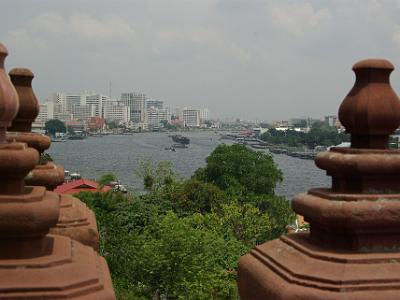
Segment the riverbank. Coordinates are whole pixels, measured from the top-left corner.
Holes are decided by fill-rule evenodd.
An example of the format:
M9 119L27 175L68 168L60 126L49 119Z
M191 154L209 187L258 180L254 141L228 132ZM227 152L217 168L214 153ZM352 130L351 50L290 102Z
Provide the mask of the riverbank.
M145 158L150 158L155 161L170 160L175 171L182 176L190 177L198 167L205 166L205 159L215 148L219 144L226 141L221 141L218 134L211 132L185 132L185 136L190 137L190 145L188 149L178 149L174 152L163 150L174 142L167 136L172 133L144 133L129 135L111 135L100 138L90 137L84 140L69 140L64 143L53 143L48 152L56 161L72 172L77 171L83 176L89 178L97 178L108 172L113 172L129 190L142 190L142 183L140 178L134 173L138 166L138 161ZM323 171L319 170L312 160L305 160L280 154L273 154L274 160L283 173L284 180L277 186L276 193L291 199L295 194L306 191L313 186L330 186L330 181Z

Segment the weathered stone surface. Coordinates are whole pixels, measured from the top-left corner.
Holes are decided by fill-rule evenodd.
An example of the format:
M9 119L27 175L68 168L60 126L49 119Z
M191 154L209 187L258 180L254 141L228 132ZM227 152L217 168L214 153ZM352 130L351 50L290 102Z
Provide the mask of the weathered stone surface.
M99 235L97 227L95 215L91 210L87 208L85 204L78 199L70 195L60 195L60 209L63 213L61 214L57 224L49 230L52 233L67 236L84 244L92 247L93 249L98 250L99 244Z
M334 148L317 156L316 165L332 176L332 187L328 189L316 188L296 196L292 202L292 207L295 212L304 216L305 220L310 223L310 232L291 234L259 246L240 259L238 275L239 292L242 299L278 299L315 300L319 299L340 300L383 299L387 300L400 299L400 170L400 150L388 150L388 136L400 125L400 101L388 82L394 66L387 60L364 60L353 66L356 76L356 83L344 100L339 111L340 120L352 137L351 148Z
M1 88L0 97L0 143L4 143L5 137L6 128L10 126L13 119L16 115L19 107L19 103L18 96L13 85L10 84L10 80L5 71L4 66L5 59L8 54L6 47L0 43L0 90Z
M55 189L56 187L64 182L64 170L63 166L54 164L53 162L47 162L42 165L37 165L25 178L25 183L28 185L32 185L45 186L47 190L51 191Z
M39 186L24 186L24 178L38 162L39 158L38 151L29 147L24 143L6 143L5 130L17 112L16 108L17 94L13 95L13 90L11 82L4 80L4 59L7 53L5 47L0 44L0 214L0 299L96 299L111 300L115 299L110 276L106 263L91 247L85 246L67 237L48 234L49 229L57 224L59 217L59 195Z
M9 130L16 130L7 132L7 141L11 142L14 141L27 143L29 147L34 148L41 153L50 147L50 141L49 137L39 134L30 132L32 123L39 113L39 107L38 102L31 85L34 75L30 70L23 68L17 68L10 71L10 77L15 87L20 100L20 104L17 116L13 121ZM77 198L74 198L71 205L61 205L59 221L50 231L55 234L68 236L84 244L92 247L98 251L99 236L95 218L93 212ZM51 162L43 164L38 164L25 178L25 184L35 186L45 186L47 190L51 191L64 182L64 168ZM61 203L65 202L61 197Z
M39 113L39 104L33 91L31 84L32 80L34 76L32 72L28 69L24 68L13 68L9 73L10 78L17 91L20 101L20 106L17 114L13 121L11 126L7 131L12 131L27 132L31 131L31 126L34 121Z

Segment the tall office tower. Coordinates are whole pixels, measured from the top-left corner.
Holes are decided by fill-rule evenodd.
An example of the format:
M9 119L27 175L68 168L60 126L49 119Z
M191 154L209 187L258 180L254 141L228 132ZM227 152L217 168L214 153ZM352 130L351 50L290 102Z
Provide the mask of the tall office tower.
M101 94L88 94L86 95L85 96L85 103L83 104L90 105L94 105L95 107L95 116L99 117L103 117L104 114L103 109L103 103L108 101L109 97Z
M38 115L35 121L37 123L44 123L49 120L52 119L54 119L54 109L55 105L54 102L50 101L51 100L46 100L45 102L40 104L39 114Z
M92 117L96 116L96 105L88 104L84 105L73 105L72 110L72 115L74 120L87 121Z
M151 107L147 109L147 122L149 127L156 127L160 126L161 121L170 121L171 117L167 109L161 109L153 107Z
M200 125L200 110L198 109L186 109L186 108L182 110L182 113L184 125L186 127L199 127Z
M95 116L102 117L102 103L108 99L108 97L94 92L85 92L81 93L54 93L51 100L56 104L54 105L59 105L58 114L65 115L69 114L73 114L74 110L78 109L79 110L78 106L94 105L96 109ZM84 110L88 108L83 108Z
M134 123L146 123L146 98L145 94L141 93L122 93L121 96L120 102L124 104L125 106L129 106L130 108L130 120Z
M146 99L146 107L147 109L152 108L163 109L163 101L154 99Z
M103 107L104 113L104 119L108 120L109 121L116 121L120 122L127 123L130 121L130 108L122 103L118 102L110 102L112 101L105 103Z
M200 117L201 121L205 121L210 119L210 114L208 109L206 108L202 109L200 111Z
M83 100L83 94L62 93L57 93L53 94L53 102L58 104L61 105L61 109L62 113L72 113L72 109L74 105L81 105Z

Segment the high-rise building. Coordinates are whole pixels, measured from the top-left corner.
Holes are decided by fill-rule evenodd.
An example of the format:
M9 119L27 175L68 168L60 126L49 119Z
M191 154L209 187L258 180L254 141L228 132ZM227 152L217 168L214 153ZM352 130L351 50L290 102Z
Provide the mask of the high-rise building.
M72 110L72 115L74 120L78 120L87 122L91 117L95 117L96 115L96 105L91 104L88 104L84 105L73 105Z
M200 111L200 118L202 122L205 121L209 120L210 119L209 110L206 108L202 109Z
M120 122L127 123L130 121L130 108L122 103L118 102L108 102L103 106L104 114L104 119L108 120L109 121L116 121Z
M183 109L182 112L183 122L185 127L199 127L200 125L200 110L198 109Z
M338 120L337 116L333 115L328 115L330 116L326 116L324 117L325 123L332 127L335 126L336 126L337 118Z
M145 94L141 93L122 93L121 96L120 102L124 104L126 106L130 107L130 118L131 122L136 123L146 123L146 98Z
M153 107L151 107L147 109L147 122L149 127L156 127L160 126L161 121L169 121L170 119L170 115L167 109L161 109Z
M146 107L147 109L152 108L164 109L163 108L163 101L154 99L146 99Z
M71 93L56 93L52 95L52 101L56 104L60 104L62 113L72 113L73 106L76 105L82 105L86 104L85 99L86 93L77 94Z
M51 100L46 100L45 102L40 104L39 114L38 115L35 121L37 123L44 123L49 120L54 119L54 102L50 101Z
M103 113L103 102L107 101L108 97L104 95L93 92L85 92L81 93L56 93L52 95L52 100L55 105L59 105L58 114L65 115L70 114L74 114L75 109L75 115L80 115L81 111L82 112L89 109L85 105L93 105L95 108L95 116L102 117ZM83 106L83 108L79 108L78 106ZM77 114L77 109L79 111Z
M108 101L109 97L101 94L92 94L90 95L85 95L85 104L90 105L94 105L95 107L95 114L94 116L103 118L103 103Z

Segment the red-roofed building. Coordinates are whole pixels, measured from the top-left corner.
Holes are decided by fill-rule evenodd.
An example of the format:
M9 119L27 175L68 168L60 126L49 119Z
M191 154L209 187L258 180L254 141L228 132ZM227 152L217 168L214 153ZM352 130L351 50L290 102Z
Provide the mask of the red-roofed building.
M106 124L105 119L100 117L91 117L88 122L88 125L89 129L96 129L101 130L99 129L104 129Z
M61 194L73 194L78 193L82 191L97 192L98 190L98 186L97 182L86 179L80 179L78 180L74 180L63 184L58 186L54 191L55 192ZM101 190L101 192L106 192L112 188L109 186L104 186Z
M70 128L76 132L82 132L86 130L86 128L85 123L81 121L68 121L64 123L66 124L65 125Z

